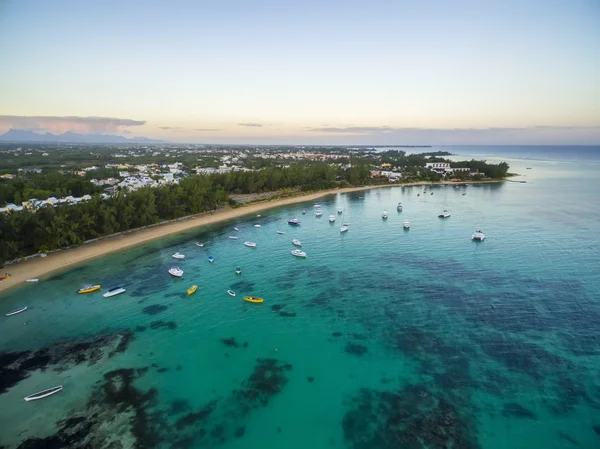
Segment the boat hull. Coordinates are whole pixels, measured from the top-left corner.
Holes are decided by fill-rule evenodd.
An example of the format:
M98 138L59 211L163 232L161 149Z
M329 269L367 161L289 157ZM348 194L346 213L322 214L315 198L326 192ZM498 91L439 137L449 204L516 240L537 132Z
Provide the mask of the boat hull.
M243 299L248 302L255 303L263 303L264 301L264 299L262 298L250 296L245 296Z

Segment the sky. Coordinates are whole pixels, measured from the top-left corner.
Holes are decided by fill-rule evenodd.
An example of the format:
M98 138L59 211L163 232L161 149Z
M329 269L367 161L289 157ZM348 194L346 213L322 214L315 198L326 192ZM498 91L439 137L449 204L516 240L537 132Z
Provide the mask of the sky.
M57 133L66 131L141 136L177 142L273 144L600 144L600 0L506 0L498 3L478 0L329 0L198 0L194 1L112 0L0 0L0 133L12 128Z

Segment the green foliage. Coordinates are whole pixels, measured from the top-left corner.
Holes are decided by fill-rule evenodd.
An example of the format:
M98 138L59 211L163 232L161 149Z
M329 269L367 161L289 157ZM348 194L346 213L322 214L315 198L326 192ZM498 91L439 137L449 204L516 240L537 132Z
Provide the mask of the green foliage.
M506 162L502 162L498 164L489 164L485 161L479 161L474 159L469 161L459 161L451 163L451 167L467 167L471 169L475 169L482 173L487 177L495 179L500 179L505 178L509 170L509 166Z

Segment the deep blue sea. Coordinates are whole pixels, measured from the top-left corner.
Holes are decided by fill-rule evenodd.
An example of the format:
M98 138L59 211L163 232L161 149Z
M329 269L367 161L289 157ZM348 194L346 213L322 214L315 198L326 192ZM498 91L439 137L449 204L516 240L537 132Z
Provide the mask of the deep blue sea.
M600 448L600 148L566 147L446 147L457 159L472 158L508 162L521 181L456 187L395 187L327 197L318 201L325 215L317 219L312 202L283 207L208 228L202 228L99 259L0 296L0 448L110 448L337 449L440 448L531 449ZM60 384L63 392L39 401L23 402L26 395ZM78 296L76 289L91 283L102 283L102 292ZM291 255L293 238L300 239L308 257L302 260ZM113 285L123 285L128 292L110 299L101 295ZM183 279L173 279L166 271L177 264L185 271ZM479 227L487 236L484 242L472 242L471 235ZM262 305L242 301L244 294L264 297ZM7 318L4 313L28 305L25 313ZM300 227L289 226L286 221L295 216L303 222ZM445 208L452 216L444 221L436 216ZM187 255L183 262L170 257L176 251ZM194 283L200 288L189 297L185 290ZM340 235L341 222L349 223L350 231ZM257 243L256 249L243 246L246 239ZM335 224L328 223L329 212L337 215ZM402 213L395 210L399 200L405 205ZM384 208L391 214L387 220L381 219Z

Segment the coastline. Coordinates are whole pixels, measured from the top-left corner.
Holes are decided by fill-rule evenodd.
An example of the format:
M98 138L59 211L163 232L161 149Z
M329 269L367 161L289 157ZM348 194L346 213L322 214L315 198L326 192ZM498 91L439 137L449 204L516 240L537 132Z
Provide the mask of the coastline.
M452 185L469 183L473 184L503 182L505 180L492 180L490 181L441 182L420 182L401 184L390 184L334 189L327 190L285 198L252 203L236 208L221 209L213 213L206 213L188 218L183 218L163 224L158 224L148 228L137 230L133 230L123 234L104 237L100 240L82 244L78 247L57 251L44 258L36 257L5 265L2 272L7 272L12 275L0 283L0 294L12 288L24 285L26 280L32 278L44 278L54 273L111 253L131 248L159 238L189 230L198 227L214 224L276 207L311 201L330 195L340 193L349 193L387 187L392 187L445 184Z

